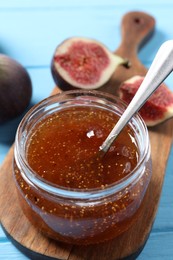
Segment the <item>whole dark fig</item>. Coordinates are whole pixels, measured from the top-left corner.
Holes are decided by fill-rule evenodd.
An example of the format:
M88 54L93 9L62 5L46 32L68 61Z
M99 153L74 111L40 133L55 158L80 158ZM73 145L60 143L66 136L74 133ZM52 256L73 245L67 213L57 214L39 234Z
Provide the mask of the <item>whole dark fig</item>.
M23 113L26 108L29 104L31 99L32 91L32 87L31 80L28 73L27 72L23 66L16 61L5 55L0 54L0 123L2 123L15 117Z
M68 39L63 42L57 47L53 56L52 61L51 68L53 77L56 83L60 89L65 90L73 89L77 88L86 89L97 89L104 85L110 78L114 72L118 65L122 64L127 65L128 61L114 54L108 50L106 46L99 42L93 39L80 37L73 37Z

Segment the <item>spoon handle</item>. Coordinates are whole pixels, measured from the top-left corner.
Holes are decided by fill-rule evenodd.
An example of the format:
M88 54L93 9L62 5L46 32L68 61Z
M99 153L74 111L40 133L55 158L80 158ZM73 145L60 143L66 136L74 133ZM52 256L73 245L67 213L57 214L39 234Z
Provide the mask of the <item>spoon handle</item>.
M169 40L162 44L157 53L152 63L150 68L147 73L140 87L136 93L134 97L126 109L123 114L106 139L100 147L100 151L106 153L115 139L119 134L124 127L130 120L135 113L139 110L150 96L173 70L173 40Z

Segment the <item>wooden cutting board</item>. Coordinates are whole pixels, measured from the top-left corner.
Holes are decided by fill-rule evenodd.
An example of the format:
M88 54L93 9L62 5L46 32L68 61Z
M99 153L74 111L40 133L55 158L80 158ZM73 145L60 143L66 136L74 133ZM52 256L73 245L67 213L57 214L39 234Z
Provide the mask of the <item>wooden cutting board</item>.
M88 260L104 260L127 259L135 259L144 246L150 233L156 215L164 177L166 165L169 154L172 141L173 131L173 122L172 119L149 130L151 144L153 165L153 175L142 206L142 216L128 231L117 238L108 242L99 245L81 246L67 245L47 238L37 231L29 222L24 215L18 203L17 196L12 175L13 146L10 150L0 170L0 217L2 226L7 235L18 248L32 259L58 259L79 260L83 259ZM153 32L155 23L154 19L150 16L141 12L130 12L123 17L121 26L122 32L122 41L119 48L114 53L130 60L131 64L131 68L126 68L122 66L119 67L111 79L101 90L116 93L117 89L121 82L136 74L141 75L145 75L146 69L140 62L137 57L137 51L142 42ZM58 93L59 89L55 88L52 94Z

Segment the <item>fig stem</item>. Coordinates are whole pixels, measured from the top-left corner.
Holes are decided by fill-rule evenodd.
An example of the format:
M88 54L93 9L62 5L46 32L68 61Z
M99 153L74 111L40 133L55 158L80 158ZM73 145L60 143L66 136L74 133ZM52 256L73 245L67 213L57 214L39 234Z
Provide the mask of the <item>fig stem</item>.
M169 40L169 41L164 42L159 49L143 81L135 95L130 103L106 139L101 146L100 145L99 151L102 157L106 152L107 152L114 141L120 133L122 130L128 123L135 113L139 111L139 110L144 104L147 100L152 94L172 71L173 69L173 40Z
M127 68L130 68L132 65L131 61L127 59L125 59L123 64L122 65Z

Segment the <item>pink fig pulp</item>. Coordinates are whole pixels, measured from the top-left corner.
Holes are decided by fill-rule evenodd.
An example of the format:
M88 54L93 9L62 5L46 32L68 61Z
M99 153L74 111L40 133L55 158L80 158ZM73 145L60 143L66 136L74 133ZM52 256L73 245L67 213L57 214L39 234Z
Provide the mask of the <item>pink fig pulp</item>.
M151 96L139 111L139 112L146 123L147 126L153 126L158 124L168 119L169 118L173 117L173 94L169 88L163 83L158 87L158 88ZM121 84L119 91L120 98L129 104L132 99L140 86L144 78L145 77L139 76L134 76Z
M127 63L127 61L116 55L112 53L101 43L95 40L86 38L77 37L73 37L66 40L57 47L53 56L51 70L52 68L52 74L56 84L63 90L78 88L85 89L96 89L100 87L106 83L110 78L119 64L123 64Z

